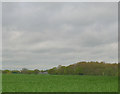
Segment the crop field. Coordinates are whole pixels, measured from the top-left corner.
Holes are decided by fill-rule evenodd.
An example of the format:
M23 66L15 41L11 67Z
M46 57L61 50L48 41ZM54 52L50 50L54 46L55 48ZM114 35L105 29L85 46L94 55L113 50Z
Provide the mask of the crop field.
M3 92L117 92L118 90L118 81L117 77L113 76L89 76L71 75L45 75L25 74L3 74L2 79L2 84Z

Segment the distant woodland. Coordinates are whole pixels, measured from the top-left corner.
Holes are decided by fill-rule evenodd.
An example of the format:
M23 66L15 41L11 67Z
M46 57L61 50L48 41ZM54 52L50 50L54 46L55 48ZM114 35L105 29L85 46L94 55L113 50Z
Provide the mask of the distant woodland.
M87 62L83 61L81 62L77 62L79 63L72 64L68 66L64 66L60 65L51 69L46 70L42 70L34 69L36 70L31 70L24 68L21 70L2 70L2 73L7 74L44 74L59 75L101 75L105 76L103 75L108 76L117 76L118 74L118 65L119 64L115 63L110 64L112 63L99 62L95 61L97 62L90 61L92 62Z

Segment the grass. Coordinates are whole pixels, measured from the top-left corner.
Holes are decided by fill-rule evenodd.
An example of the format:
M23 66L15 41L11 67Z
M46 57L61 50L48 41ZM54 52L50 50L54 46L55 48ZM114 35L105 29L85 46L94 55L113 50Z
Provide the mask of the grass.
M3 74L2 79L3 80L2 83L3 92L117 92L118 90L118 81L117 77L107 76L88 76L70 75L39 75L17 74Z

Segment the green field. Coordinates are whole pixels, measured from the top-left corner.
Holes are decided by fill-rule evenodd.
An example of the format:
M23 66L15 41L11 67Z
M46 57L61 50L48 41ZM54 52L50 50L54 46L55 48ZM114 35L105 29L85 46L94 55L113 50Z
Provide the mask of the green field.
M118 81L117 77L111 76L88 76L70 75L36 75L30 74L32 75L26 74L3 74L2 79L3 79L2 84L3 92L117 92L118 88Z

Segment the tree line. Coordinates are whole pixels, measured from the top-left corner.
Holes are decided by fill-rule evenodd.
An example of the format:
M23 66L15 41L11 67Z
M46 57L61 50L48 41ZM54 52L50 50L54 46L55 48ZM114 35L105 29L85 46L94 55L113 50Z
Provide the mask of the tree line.
M118 74L118 64L114 63L113 64L109 63L101 62L94 62L90 61L92 62L79 62L75 64L72 64L68 66L63 66L59 65L58 67L55 67L49 70L48 71L49 74L62 75L100 75L113 76L117 76Z
M24 68L21 70L2 70L2 73L7 74L13 74L11 73L16 74L44 74L59 75L100 75L113 76L117 76L118 74L118 65L119 64L115 63L110 64L112 63L99 62L95 61L97 62L90 61L92 62L88 62L82 61L83 62L78 62L74 64L72 64L68 66L64 66L60 65L57 67L51 68L53 69L43 70L39 70L37 69L33 70L29 70L25 68Z
M37 74L41 73L41 74L46 71L36 69L34 70L30 70L26 68L22 68L22 70L2 70L2 73L5 74Z

